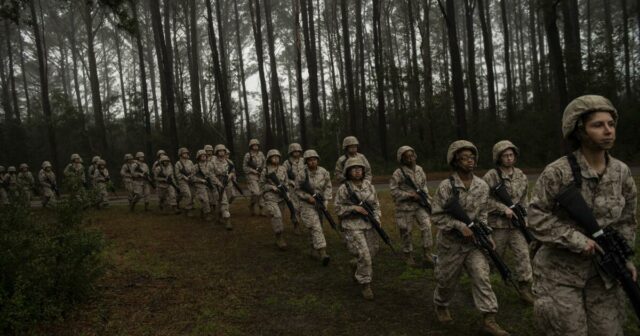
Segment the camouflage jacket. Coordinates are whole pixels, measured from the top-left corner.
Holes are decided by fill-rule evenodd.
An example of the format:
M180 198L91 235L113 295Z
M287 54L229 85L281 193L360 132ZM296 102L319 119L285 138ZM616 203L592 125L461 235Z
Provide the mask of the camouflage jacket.
M259 182L265 201L279 202L284 200L280 195L279 191L275 189L276 185L266 176L274 172L281 183L286 186L290 183L287 176L286 169L281 164L274 168L273 166L268 165L262 170ZM291 193L291 190L288 191ZM291 197L291 194L288 195Z
M255 178L260 176L260 172L264 169L266 163L266 159L264 155L261 151L258 151L255 155L251 152L247 152L244 157L243 162L243 171L247 177L253 176ZM257 168L252 168L249 162L253 162Z
M334 175L338 183L343 183L346 179L344 175L345 174L344 169L345 162L349 158L348 153L340 156L336 162ZM372 172L370 164L364 154L356 153L355 157L359 157L365 165L364 174L364 179L370 182L372 181Z
M304 174L304 170L306 166L303 158L300 158L296 161L292 161L292 157L284 161L283 165L287 171L288 176L291 183L292 187L296 188L298 186L294 183L299 175Z
M389 182L390 192L396 206L396 211L414 211L420 208L420 204L414 199L410 197L410 193L415 191L405 183L405 175L411 179L419 189L423 190L427 195L428 199L430 200L429 192L428 192L426 175L422 168L417 164L414 169L404 166L402 166L394 171Z
M363 180L361 185L358 186L350 181L347 181L340 186L337 191L334 203L336 213L340 219L340 224L343 229L350 230L366 230L372 228L370 223L364 220L362 216L356 214L355 209L354 211L356 205L351 202L346 185L348 183L354 192L361 201L368 202L373 208L375 217L379 222L381 219L381 210L379 201L374 186L367 180Z
M525 209L528 205L528 180L525 174L518 168L514 168L513 174L508 175L503 172L502 176L504 180L505 187L511 197L514 204L521 204ZM502 229L507 228L512 228L511 222L504 214L505 209L508 207L490 193L488 204L489 211L488 224L493 228L498 228ZM484 176L483 179L489 186L491 190L500 183L500 178L496 169L489 170Z
M38 177L39 183L41 187L52 188L56 183L56 177L54 172L53 171L47 172L43 169L42 168L39 172Z
M315 206L307 201L313 195L302 189L302 185L308 176L309 183L314 193L318 193L322 195L326 202L332 198L332 186L329 172L322 167L318 167L315 171L305 168L300 174L296 175L296 182L295 180L296 187L295 192L298 198L301 200L300 205L302 207L311 208Z

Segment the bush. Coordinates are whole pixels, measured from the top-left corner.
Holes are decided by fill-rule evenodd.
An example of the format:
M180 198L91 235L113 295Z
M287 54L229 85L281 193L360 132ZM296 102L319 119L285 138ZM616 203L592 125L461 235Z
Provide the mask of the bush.
M83 221L85 203L74 197L59 201L53 213L34 212L19 202L0 208L0 311L0 334L16 334L31 333L42 323L62 318L78 303L90 296L95 288L96 280L103 274L105 266L102 256L104 241L102 235L87 228Z

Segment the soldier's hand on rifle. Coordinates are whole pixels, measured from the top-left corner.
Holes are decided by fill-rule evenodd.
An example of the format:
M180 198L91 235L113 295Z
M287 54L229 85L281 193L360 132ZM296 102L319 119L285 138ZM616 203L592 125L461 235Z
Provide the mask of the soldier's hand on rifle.
M368 215L368 213L363 207L359 206L355 206L354 209L357 212L363 215Z
M509 219L512 219L514 215L514 213L512 209L508 208L507 207L504 211L504 215Z
M469 241L474 241L475 239L474 233L473 232L469 227L465 226L461 229L461 232L464 238Z
M235 172L232 172L228 174L229 178L229 179L234 181L236 180L236 176Z
M636 282L637 280L637 271L635 266L631 260L628 260L625 265L627 269L631 274L633 281Z
M494 250L496 249L496 245L492 237L490 236L489 235L488 239L491 244L492 249Z
M410 197L416 200L418 200L420 197L416 192L412 191L410 192L409 193Z
M311 197L307 197L309 198L307 199L309 203L315 205L316 203L316 199L314 197L310 196Z
M601 250L597 244L594 240L588 239L585 246L582 251L582 254L588 256L594 255L597 249Z

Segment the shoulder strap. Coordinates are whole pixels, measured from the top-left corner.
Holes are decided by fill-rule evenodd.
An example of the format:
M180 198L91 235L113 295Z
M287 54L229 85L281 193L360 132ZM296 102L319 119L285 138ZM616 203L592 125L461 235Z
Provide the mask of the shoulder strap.
M577 159L573 153L569 153L567 156L567 159L571 168L572 174L573 174L574 182L577 188L580 189L582 184L582 180L581 171L580 167L577 161Z
M452 190L452 192L454 197L457 198L459 197L459 192L456 187L455 185L455 181L453 175L451 175L450 177L449 175L449 180Z
M498 167L495 168L495 169L499 178L501 182L504 182L504 180L501 169Z

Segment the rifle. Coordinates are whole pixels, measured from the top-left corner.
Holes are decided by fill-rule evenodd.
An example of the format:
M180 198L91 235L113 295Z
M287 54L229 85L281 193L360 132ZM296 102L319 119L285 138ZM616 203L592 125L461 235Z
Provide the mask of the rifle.
M235 166L234 165L231 161L227 160L228 168L226 173L223 177L221 181L223 185L222 191L223 190L224 191L228 185L229 182L231 182L234 188L243 196L244 196L244 194L240 187L235 179L229 179L229 174L235 170ZM220 199L222 199L222 195L221 194Z
M99 174L102 176L105 181L106 186L107 190L115 194L116 194L116 192L115 188L111 182L109 176L105 176L102 172L102 171L98 169Z
M531 243L534 239L530 232L526 229L525 219L527 215L526 210L519 204L514 204L511 197L508 192L504 183L504 181L500 181L493 189L492 187L492 192L499 201L505 205L514 212L514 216L512 216L511 221L512 225L521 232L525 239L527 243Z
M60 197L60 193L56 183L51 180L49 176L45 174L46 179L49 184L51 185L51 189L53 190L55 194L58 198Z
M198 171L197 169L196 175L199 175L200 178L204 179L209 190L213 190L215 187L210 177L206 176L202 171L199 163L196 164Z
M360 216L366 221L370 223L375 230L385 243L387 245L388 245L394 254L399 257L394 247L388 234L384 230L381 226L381 224L375 217L374 212L372 206L368 202L360 200L360 199L355 193L347 181L346 180L344 184L347 190L350 201L355 205L360 206L366 210L367 214L366 216L356 212L356 215Z
M289 180L294 181L295 181L296 178L294 173L293 170L293 165L289 159L289 168L287 170L287 175Z
M261 173L262 169L262 167L258 167L254 157L250 153L249 156L250 157L247 163L247 165L251 168L255 170L259 173Z
M180 189L177 184L175 180L173 175L169 175L167 178L167 182L173 187L177 194L178 195L182 194L181 193Z
M289 196L287 187L283 184L281 182L274 172L266 175L267 178L274 184L275 184L281 197L284 199L290 211L291 219L292 223L297 224L298 222L296 215L296 210Z
M482 249L483 251L490 259L496 267L505 283L511 284L519 294L519 290L512 277L512 273L508 267L493 248L492 244L489 237L492 231L485 223L472 221L459 202L459 198L458 191L455 187L452 175L449 179L451 184L453 195L443 207L446 212L455 219L460 221L467 225L468 228L472 230L476 245Z
M148 172L143 172L143 171L140 164L137 164L136 166L136 170L143 174L143 176L151 186L155 189L156 189L156 185L155 182Z
M401 166L400 169L404 177L404 183L415 191L419 197L418 204L426 210L430 215L432 212L432 207L428 200L428 196L423 189L417 187L416 183L405 173L403 168Z
M340 233L338 227L328 210L324 205L325 199L322 194L316 192L311 185L309 178L308 173L305 169L305 179L300 186L303 191L308 193L312 195L315 200L315 206L319 216L321 224L323 215L327 220L331 226L336 232Z

